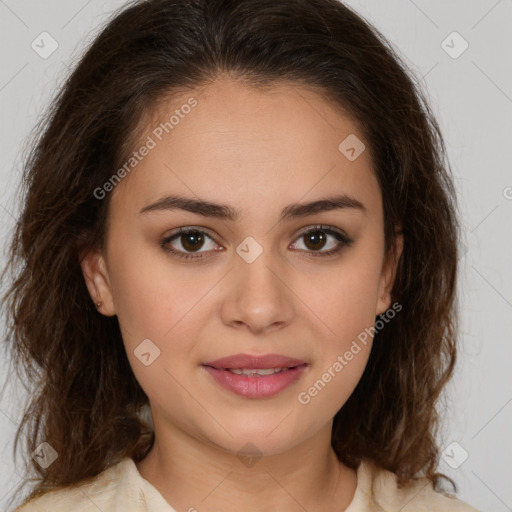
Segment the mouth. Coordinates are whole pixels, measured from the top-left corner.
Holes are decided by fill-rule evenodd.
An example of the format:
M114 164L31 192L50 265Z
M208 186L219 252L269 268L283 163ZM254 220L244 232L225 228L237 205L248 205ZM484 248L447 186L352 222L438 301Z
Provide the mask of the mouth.
M287 367L285 368L272 368L252 369L224 368L224 370L229 371L233 373L238 375L255 376L265 376L272 375L286 371L291 369ZM294 367L290 368L293 369Z
M261 356L254 356L246 354L239 354L204 363L202 366L214 380L224 388L235 394L249 398L264 398L274 396L295 382L304 372L309 365L305 361L275 354L269 354Z

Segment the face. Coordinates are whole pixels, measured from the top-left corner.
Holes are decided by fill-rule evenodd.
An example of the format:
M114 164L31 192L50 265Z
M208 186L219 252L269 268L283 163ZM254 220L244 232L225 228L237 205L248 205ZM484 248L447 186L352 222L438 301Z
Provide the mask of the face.
M362 374L371 349L371 336L362 344L360 334L374 325L375 317L388 309L395 264L384 257L384 229L381 193L367 148L360 154L363 137L354 123L313 91L289 85L278 85L263 92L224 78L207 87L160 104L140 139L138 161L111 193L107 237L103 252L91 251L81 263L92 300L102 303L101 314L118 316L127 354L134 374L149 398L155 426L178 430L202 442L235 453L249 441L268 456L288 450L330 427L333 417L350 396Z

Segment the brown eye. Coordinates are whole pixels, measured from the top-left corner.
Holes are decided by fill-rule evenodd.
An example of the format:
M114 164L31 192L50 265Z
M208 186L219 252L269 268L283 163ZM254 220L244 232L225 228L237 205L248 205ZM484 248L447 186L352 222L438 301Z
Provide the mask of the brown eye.
M340 252L343 248L351 245L353 241L340 231L324 226L315 226L301 234L295 243L291 244L293 248L302 250L309 256L329 256Z
M181 228L176 233L161 240L160 245L164 250L180 258L187 259L202 258L208 253L218 248L218 246L213 238L204 231L194 228ZM210 247L207 246L209 241Z
M204 243L205 238L201 232L197 231L193 231L189 232L180 234L180 241L183 247L187 251L195 251L201 248Z
M305 245L310 249L315 250L319 250L323 248L327 240L325 233L321 231L314 231L308 233L304 235Z

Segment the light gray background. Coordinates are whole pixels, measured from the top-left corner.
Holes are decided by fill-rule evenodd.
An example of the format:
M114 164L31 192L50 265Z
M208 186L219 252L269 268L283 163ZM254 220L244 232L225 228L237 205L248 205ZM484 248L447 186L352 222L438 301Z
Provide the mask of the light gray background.
M449 408L440 442L443 448L450 446L438 469L452 477L460 487L459 497L483 511L496 512L512 511L512 274L511 269L512 163L512 0L453 1L439 0L350 0L349 4L378 27L393 43L422 82L445 135L462 209L467 251L461 259L460 295L462 312L462 342L457 370L446 397ZM3 241L11 231L18 206L12 197L20 176L21 148L67 70L77 60L84 45L112 11L124 3L120 0L74 0L70 1L0 0L0 107L1 111L0 164L0 233ZM15 467L12 457L12 445L23 396L19 384L12 382L0 402L0 509L6 510L6 497L20 481L22 461ZM58 42L58 48L48 59L42 59L30 45L44 30ZM455 60L442 48L442 42L456 30L470 46ZM461 48L462 41L452 37L445 42L455 51ZM0 360L0 385L5 373L5 360ZM456 469L451 469L463 459L466 451L469 457Z

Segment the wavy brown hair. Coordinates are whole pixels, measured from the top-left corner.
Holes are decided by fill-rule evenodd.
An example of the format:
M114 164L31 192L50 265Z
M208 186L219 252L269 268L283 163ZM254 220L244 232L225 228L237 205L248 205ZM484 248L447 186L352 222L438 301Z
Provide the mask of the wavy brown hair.
M454 482L436 470L440 457L435 435L439 427L439 399L456 363L456 294L458 222L454 188L441 132L418 80L383 35L357 13L336 0L153 0L131 3L115 15L93 41L57 95L37 130L39 135L25 161L22 194L23 209L14 234L7 271L12 282L3 300L6 305L9 349L16 369L32 391L15 439L15 451L22 440L37 481L29 497L94 476L127 455L140 461L153 445L154 433L138 412L149 400L134 377L126 356L117 318L101 316L95 309L84 282L78 256L87 248L103 246L110 197L98 201L92 192L107 181L132 152L138 129L161 98L206 85L225 73L256 88L285 82L315 89L358 124L371 153L373 167L382 191L387 255L395 244L395 226L402 226L404 244L391 297L402 305L402 311L382 330L377 333L365 371L350 398L334 418L332 445L340 461L355 469L363 457L396 474L400 485L425 475L439 491L442 478ZM44 471L28 454L45 440L58 452L58 459Z

